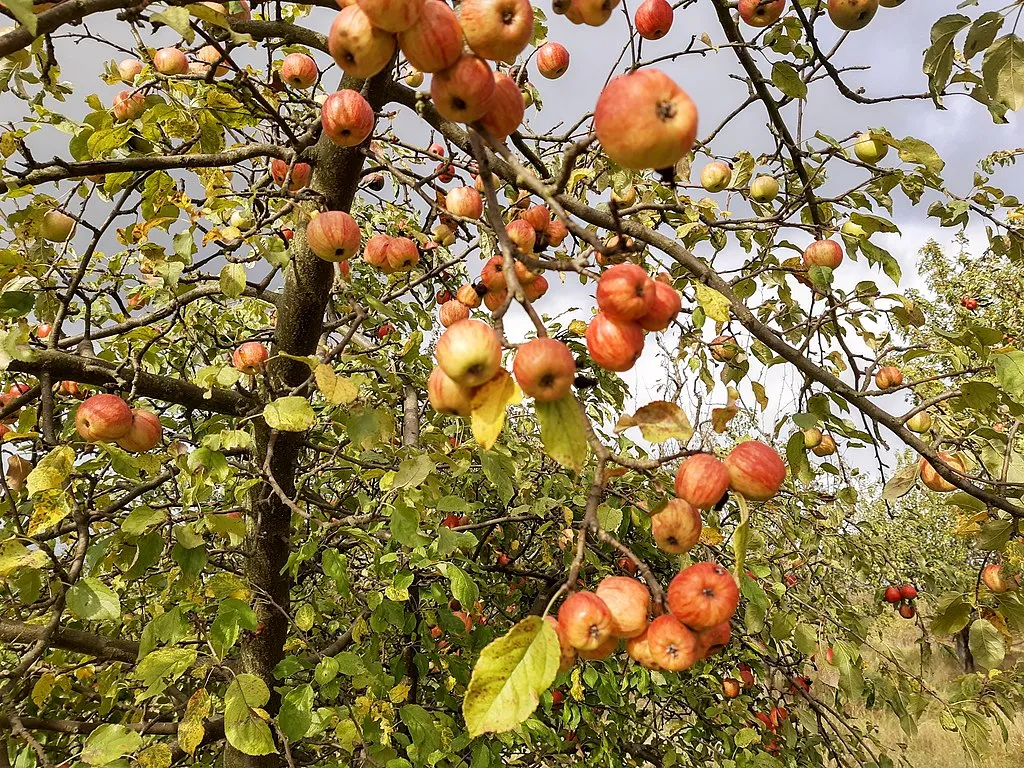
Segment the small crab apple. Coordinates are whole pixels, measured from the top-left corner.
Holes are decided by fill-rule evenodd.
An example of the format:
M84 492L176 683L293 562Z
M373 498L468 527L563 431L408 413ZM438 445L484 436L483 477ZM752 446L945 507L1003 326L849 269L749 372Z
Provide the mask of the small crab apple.
M912 584L907 583L901 586L899 589L901 597L905 600L914 600L918 595L918 589Z
M110 442L123 438L129 431L132 424L133 412L123 399L114 394L99 394L86 399L78 408L75 420L77 432L85 440L91 442Z
M725 698L730 699L738 697L741 690L741 685L739 681L733 678L724 678L722 681L722 691Z
M119 122L123 122L133 120L141 116L145 109L145 101L142 93L123 90L114 97L112 108L112 113L115 120Z
M651 603L651 595L647 587L636 579L622 576L608 576L601 581L595 591L596 595L603 600L612 616L611 629L612 635L619 638L628 638L635 637L643 633L647 626Z
M577 655L576 649L571 645L565 637L561 626L556 618L552 616L545 616L545 621L549 623L558 635L560 650L559 672L566 672L574 666Z
M261 370L269 358L269 352L266 346L259 342L245 342L234 351L232 358L233 366L239 371L248 375L253 375Z
M597 305L602 312L613 319L621 321L636 321L650 311L655 300L656 283L641 266L625 263L612 266L603 272L598 281L596 295Z
M465 417L470 417L472 410L472 399L476 388L462 386L448 377L440 367L435 367L432 371L428 380L428 399L432 408L440 413Z
M652 535L658 548L669 554L683 554L693 548L699 540L702 530L702 521L699 511L683 499L670 499L664 509L651 517Z
M121 448L127 451L140 453L148 451L159 445L162 437L162 426L157 415L151 411L144 409L133 409L132 414L132 421L127 433L116 441Z
M411 27L418 20L424 0L355 0L356 4L360 7L370 20L374 27L393 33L401 32Z
M353 77L365 79L377 74L390 62L396 46L395 35L374 26L367 15L358 5L352 4L342 9L333 21L328 34L328 51L340 68Z
M467 387L479 386L490 380L497 372L501 364L501 345L493 329L487 324L478 320L468 319L456 323L447 329L437 342L435 353L438 364L450 378Z
M592 592L580 591L572 594L565 600L558 612L558 621L568 643L578 650L595 650L611 637L612 621L611 613L602 599Z
M459 18L466 42L472 51L479 56L491 60L512 63L528 44L534 32L534 13L529 0L462 0L459 6Z
M307 243L314 254L327 261L340 262L352 257L357 253L361 242L361 230L351 215L343 211L325 211L314 217L307 226L306 233Z
M527 342L518 348L513 365L513 371L516 381L525 394L543 402L560 400L570 392L576 373L575 361L569 349L563 342L549 338L538 338Z
M836 443L833 437L829 434L823 433L817 444L811 450L816 456L825 457L835 454L837 449Z
M882 366L876 373L874 378L876 386L882 390L888 390L898 387L903 384L904 377L902 371L898 368L894 366Z
M658 40L665 36L671 28L674 18L672 6L665 0L645 0L638 7L634 16L634 26L641 37L648 40Z
M525 114L525 104L519 88L513 80L504 73L496 72L494 76L495 87L490 106L479 122L496 141L502 142L519 127Z
M772 201L778 196L780 189L779 183L774 177L766 175L762 175L754 178L750 185L750 197L755 201L761 203L767 203Z
M931 429L932 423L932 416L926 411L920 411L907 420L906 424L907 428L916 433L926 433Z
M350 89L343 89L329 95L321 108L321 121L325 135L334 143L343 147L357 146L365 141L372 132L374 124L374 112L368 101L357 91Z
M900 616L906 619L913 619L917 613L915 606L910 603L905 603L899 607L898 612Z
M494 74L486 61L482 57L471 55L464 55L450 67L435 74L431 83L431 95L435 107L441 116L454 122L472 123L484 117L492 106L495 90L495 81Z
M297 161L291 169L291 176L288 189L293 192L302 189L309 183L312 173L312 167L307 163ZM279 186L283 186L288 175L289 165L286 161L276 158L271 161L270 168L271 176Z
M774 449L759 441L752 440L743 442L735 446L725 460L730 476L730 489L741 494L748 500L765 501L775 496L785 479L786 473L785 463Z
M654 297L647 312L637 320L641 327L646 331L658 332L666 330L681 310L682 306L680 293L671 285L655 279L654 284Z
M734 336L717 336L709 345L710 354L717 362L728 362L734 359L741 350Z
M816 427L813 427L802 431L803 442L805 449L814 449L822 443L824 436L822 430Z
M676 474L674 485L676 496L699 509L709 509L717 505L728 490L730 482L729 472L725 464L710 454L700 453L686 458L680 466Z
M166 47L159 50L154 54L153 59L154 68L160 73L167 76L172 76L184 74L188 71L188 60L186 54L176 47Z
M893 585L886 588L884 595L885 602L895 605L901 601L901 591L899 587Z
M735 612L739 601L739 591L735 580L729 570L714 562L703 562L689 566L674 577L668 588L667 599L669 609L678 620L694 630L704 630L728 621Z
M541 75L547 79L558 79L568 70L570 59L569 51L559 42L547 42L538 49L536 56L536 64Z
M922 482L926 487L935 492L947 493L957 490L956 486L941 476L927 459L922 457L919 464L919 469ZM962 458L958 455L953 455L946 453L939 453L938 457L943 463L947 464L952 471L962 474L966 472L966 466Z
M418 70L414 69L405 76L404 80L405 84L412 88L418 88L424 83L424 74Z
M655 68L644 68L611 80L599 96L594 115L594 127L605 153L615 162L625 168L638 170L649 168L658 169L671 168L693 148L697 129L697 109L690 97L667 75Z
M34 334L36 338L42 340L48 338L52 331L52 327L50 323L41 323L35 328Z
M746 24L756 27L765 27L771 25L780 18L786 7L786 0L739 0L738 7L739 16Z
M832 23L838 28L845 31L854 31L862 29L870 23L878 9L879 0L828 0L827 10Z
M479 219L483 212L483 202L480 194L474 187L459 187L447 193L445 203L446 210L454 216L471 219Z
M608 371L621 372L630 370L642 354L644 343L643 329L636 322L616 320L603 312L598 312L587 326L586 338L588 351L595 364Z
M468 319L470 315L469 307L462 303L453 299L442 304L439 308L439 320L443 326L448 327L462 320Z
M971 311L977 310L979 304L978 300L972 297L964 296L961 300L961 306Z
M873 165L880 161L887 155L889 147L887 143L875 138L873 134L868 131L859 135L854 145L854 152L858 159L867 164Z
M673 615L665 614L654 619L647 629L646 636L651 656L658 666L667 671L683 671L693 666L701 657L696 635Z
M802 257L804 265L809 268L814 266L827 267L834 270L843 262L843 251L841 245L834 240L824 239L815 241L804 249Z
M727 163L720 161L714 161L704 166L700 175L700 184L706 191L714 193L727 189L732 177L732 169Z
M319 76L319 70L314 60L308 55L301 53L291 53L286 56L282 63L281 70L281 79L291 87L299 89L305 89L315 84Z
M398 44L409 64L421 72L430 73L438 72L451 66L459 59L463 51L463 34L457 15L446 3L439 0L425 0L417 20L412 26L398 34Z

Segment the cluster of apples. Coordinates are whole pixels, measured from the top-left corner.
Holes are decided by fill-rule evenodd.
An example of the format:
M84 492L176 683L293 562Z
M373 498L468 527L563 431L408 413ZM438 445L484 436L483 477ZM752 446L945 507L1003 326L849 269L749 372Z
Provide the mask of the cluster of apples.
M599 311L589 322L586 334L587 347L591 357L598 366L610 371L622 372L631 369L643 352L645 331L665 331L681 310L681 296L665 279L652 279L641 266L630 263L612 265L602 273L597 283L596 298Z
M610 657L624 639L627 654L639 664L651 670L682 671L723 649L729 642L731 631L729 621L738 606L739 592L736 582L728 570L714 562L701 562L685 568L675 576L669 586L667 597L669 612L650 620L651 596L647 586L632 577L610 576L602 580L595 591L575 591L563 603L556 618L546 617L558 634L561 651L561 672L571 668L578 656L590 660L602 660Z
M874 17L879 7L893 8L902 4L905 0L827 0L827 10L829 18L836 27L844 31L855 31L865 28ZM739 16L748 25L760 28L766 27L776 22L785 11L787 0L739 0L738 7Z
M113 442L125 450L133 452L145 452L157 446L162 439L162 426L157 415L151 411L140 408L132 409L121 397L111 394L100 394L89 397L79 406L75 420L77 432L87 442Z
M723 161L714 161L707 164L702 168L700 176L700 184L707 192L716 193L726 190L731 183L733 171L729 164ZM753 178L749 187L749 196L758 203L767 203L773 201L778 195L780 191L780 185L774 177L769 175L760 175Z
M898 612L900 616L906 619L913 619L916 615L916 608L913 602L918 595L918 590L913 584L907 583L900 586L891 585L886 588L883 596L886 603L891 604L895 609L898 605Z

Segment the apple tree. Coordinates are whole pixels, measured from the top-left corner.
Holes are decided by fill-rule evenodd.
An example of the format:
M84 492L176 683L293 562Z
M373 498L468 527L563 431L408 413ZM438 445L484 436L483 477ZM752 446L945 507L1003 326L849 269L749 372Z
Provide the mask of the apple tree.
M1024 102L1024 41L1014 32L1021 1L988 10L903 0L646 0L633 9L611 0L461 0L353 0L299 4L6 0L0 74L7 117L1 131L0 355L4 514L0 523L0 766L431 766L548 765L893 765L901 759L857 711L889 710L908 734L934 713L973 755L982 752L1024 695L1007 650L1023 628L1020 428L1024 407L1024 352L1019 351L1023 206L998 175L1017 161L1012 124ZM1007 142L961 179L928 142L879 127L893 103L936 121L954 100ZM929 40L912 92L872 92L844 55L880 25L923 31ZM958 637L977 668L940 690L885 635L888 621L913 621L923 654ZM921 266L895 248L905 221L960 233L968 257L955 264L930 245ZM859 125L850 135L830 136L816 116L840 103ZM751 139L744 150L735 127L756 112ZM595 102L572 108L592 85Z

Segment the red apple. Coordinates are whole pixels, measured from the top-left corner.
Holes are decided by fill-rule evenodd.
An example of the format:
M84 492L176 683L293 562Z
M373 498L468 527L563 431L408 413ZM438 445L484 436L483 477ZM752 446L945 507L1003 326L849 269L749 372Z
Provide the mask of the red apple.
M40 323L35 330L35 335L38 339L43 340L47 338L51 334L52 330L51 324L47 323Z
M653 619L646 632L647 641L653 660L663 669L670 671L682 671L690 668L702 657L695 634L672 615L666 614Z
M895 586L888 586L884 593L884 599L887 603L894 604L899 603L902 598L900 588Z
M670 169L693 148L697 129L697 109L690 97L670 78L658 69L648 68L614 78L604 89L599 97L594 114L594 128L604 150L613 161L628 169Z
M740 350L735 338L731 336L717 336L709 345L710 355L719 362L728 362L734 359Z
M364 142L372 132L374 124L374 112L368 101L357 91L350 89L345 89L329 94L321 109L321 121L325 135L336 144L343 147L355 146Z
M495 90L495 78L491 68L483 58L471 55L463 55L454 65L435 74L431 84L431 95L435 108L441 116L454 122L472 123L482 118L491 108Z
M266 346L259 342L246 342L239 346L233 353L232 361L235 368L244 374L253 375L261 370L269 357L269 352Z
M495 376L501 364L501 346L497 336L491 326L479 320L468 319L458 322L447 329L437 342L435 353L438 364L449 377L465 387L475 387L485 383Z
M440 413L448 415L455 415L467 418L472 415L472 399L475 392L475 387L466 387L459 384L448 377L440 367L435 367L432 371L428 380L428 399L433 409Z
M973 311L977 309L979 305L978 300L974 298L965 296L961 300L961 305L968 310Z
M652 535L659 549L669 554L683 554L693 548L699 540L702 529L702 520L698 510L682 499L671 499L663 510L651 517Z
M462 0L459 9L460 22L467 44L479 56L491 60L512 63L530 41L534 31L533 10L529 0Z
M153 63L156 70L160 73L167 76L174 76L184 74L188 71L189 64L186 54L176 47L166 47L157 51L153 57Z
M736 445L724 461L730 476L730 489L741 494L748 500L765 501L775 496L785 479L786 473L785 463L774 449L760 441L750 440Z
M388 241L387 256L390 272L409 272L417 265L420 259L420 252L414 241L406 237L393 237Z
M646 630L638 636L633 638L627 639L625 645L627 654L640 665L650 670L658 670L661 668L654 659L648 641L648 632Z
M118 74L121 80L127 84L131 84L136 76L142 73L144 67L142 62L136 58L122 60L117 66Z
M459 187L448 192L445 203L446 210L452 215L475 220L481 218L483 211L483 202L480 194L474 187Z
M548 282L543 275L539 275L536 279L529 283L523 285L524 297L528 302L534 302L543 296L548 291Z
M63 394L77 398L81 396L81 392L80 385L74 381L65 380L60 383L59 391Z
M647 314L651 309L655 299L656 284L642 267L630 263L624 263L610 267L602 273L598 281L596 296L597 304L600 310L611 318L620 321L628 321L637 320Z
M916 615L916 609L911 603L905 603L899 607L898 612L900 616L906 619L913 619Z
M547 79L558 79L567 71L570 61L569 53L565 46L557 42L547 42L538 49L536 56L536 63L540 74Z
M306 231L307 243L314 254L327 261L341 262L355 255L358 251L361 241L361 232L357 222L345 211L325 211L314 217L308 225Z
M496 255L488 259L481 271L480 282L491 292L502 292L506 287L506 281L504 273L504 260L502 255Z
M688 627L697 631L707 629L728 621L735 612L739 601L739 592L735 579L727 569L713 562L702 562L687 567L670 582L667 594L668 606L673 615Z
M780 18L786 7L786 0L739 0L738 8L739 16L746 24L759 28L769 26Z
M497 311L508 299L508 290L501 290L499 291L489 291L483 298L484 305L492 312Z
M127 435L132 426L133 412L121 397L111 394L100 394L88 398L78 408L75 421L78 434L88 442L109 442L119 440Z
M393 33L401 32L410 28L419 18L424 0L354 0L370 20L374 27Z
M901 597L906 600L912 600L916 598L918 594L917 588L912 584L907 583L901 586L899 590Z
M349 5L341 10L330 27L328 35L328 50L335 62L347 73L355 77L363 79L371 77L379 72L390 62L396 46L395 36L381 29L374 27L369 18L357 5Z
M497 72L494 76L495 88L489 109L479 121L495 141L502 142L512 133L516 130L522 121L525 113L525 105L519 88L513 80L503 73Z
M297 89L305 89L315 84L319 76L319 70L314 60L308 55L301 53L291 53L286 56L282 63L281 70L281 79L290 86Z
M651 605L651 596L648 588L636 579L622 576L608 576L601 581L595 591L596 595L603 600L611 614L611 634L619 638L630 638L638 636L644 632L648 624L648 617Z
M136 119L144 113L145 109L145 100L142 93L125 90L120 92L114 97L112 111L115 121L122 122Z
M307 163L297 161L291 169L291 176L288 190L293 192L302 189L309 183L312 173L312 167ZM288 163L278 158L274 158L271 162L270 167L271 176L279 186L283 186L288 175L289 167Z
M714 456L702 453L691 456L683 461L676 474L674 487L677 496L698 509L709 509L718 504L729 488L730 479L728 468Z
M698 646L703 652L702 658L710 658L723 650L729 644L731 637L731 627L729 621L726 621L697 633Z
M469 284L461 285L456 294L456 299L471 309L478 308L482 302L482 297L476 286Z
M132 414L132 420L128 432L122 437L116 440L117 444L126 451L135 452L146 452L159 445L162 437L162 425L157 415L151 411L144 409L133 409Z
M580 649L578 652L579 657L586 660L597 661L602 661L611 657L618 648L620 639L614 635L610 635L599 645L593 649Z
M567 225L560 219L554 217L544 232L548 244L553 247L558 247L569 234Z
M623 372L631 369L642 353L644 344L643 330L638 323L627 321L619 321L602 312L598 312L588 325L586 336L588 351L595 364L609 371Z
M529 223L538 235L545 232L551 221L551 213L546 205L535 205L522 212L519 218Z
M470 315L469 307L456 300L450 300L441 305L439 309L439 320L443 326L447 328L462 320L468 319Z
M638 34L643 38L649 40L658 40L665 36L671 28L674 18L672 6L665 0L645 0L638 7L635 13L634 24Z
M559 609L558 620L567 642L579 651L593 651L606 642L611 635L612 621L611 613L605 603L594 592L580 591L570 595Z
M991 592L999 594L1006 592L1016 585L1011 579L1004 578L1000 564L990 564L984 567L981 577L983 582Z
M451 66L462 56L463 46L463 37L462 30L455 12L445 3L440 0L424 0L418 20L411 27L399 33L398 44L410 65L422 72L429 73L438 72Z
M516 381L525 394L543 402L558 400L568 395L571 389L576 373L575 361L568 347L562 342L549 338L538 338L527 342L518 348L514 361L513 370Z
M921 479L924 485L932 491L944 493L955 491L957 487L938 474L929 461L922 456L919 465ZM964 462L959 456L946 453L939 453L938 458L943 462L948 465L950 469L961 474L966 473L966 466Z
M647 312L637 321L645 331L659 332L667 329L681 310L681 298L679 292L669 284L656 280L654 282L653 299Z
M363 259L369 264L376 267L389 274L392 271L388 259L388 253L392 237L385 234L376 234L368 240L363 250Z
M739 697L741 687L739 681L733 678L726 678L722 680L723 696L728 699Z
M635 575L638 570L638 566L636 562L627 556L620 557L617 562L617 566L622 570L631 575Z
M565 672L569 670L574 666L577 655L576 649L571 645L565 637L561 626L559 622L555 617L549 616L545 616L545 620L552 626L559 638L560 654L559 672Z
M506 232L509 238L519 251L528 254L533 252L536 239L536 231L532 225L527 221L522 219L516 219L506 224Z
M904 379L902 371L898 368L894 366L883 366L876 372L875 379L875 383L878 388L884 390L892 389L901 386Z
M809 268L815 266L827 267L833 269L837 268L843 260L843 253L842 246L834 240L825 239L815 241L806 247L802 256L804 265Z

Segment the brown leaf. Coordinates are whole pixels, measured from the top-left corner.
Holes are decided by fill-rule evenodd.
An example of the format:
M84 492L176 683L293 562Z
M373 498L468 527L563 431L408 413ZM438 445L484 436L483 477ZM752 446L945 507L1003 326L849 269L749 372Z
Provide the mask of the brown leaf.
M685 412L676 404L665 401L655 401L640 408L631 416L621 416L613 431L620 433L634 426L640 427L643 437L653 443L661 443L673 438L684 444L693 436L693 429Z

